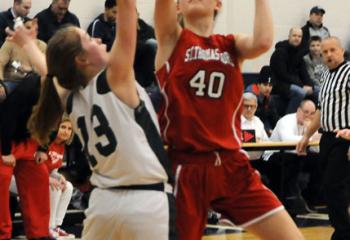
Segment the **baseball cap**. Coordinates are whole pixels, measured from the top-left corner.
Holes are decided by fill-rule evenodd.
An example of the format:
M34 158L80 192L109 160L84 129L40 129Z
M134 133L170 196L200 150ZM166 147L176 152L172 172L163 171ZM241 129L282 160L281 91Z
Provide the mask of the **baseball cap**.
M263 66L260 71L258 81L258 83L265 83L272 84L271 75L271 71L270 66Z
M315 6L310 9L310 14L314 13L317 14L321 14L321 15L325 14L325 10L321 7L319 6Z

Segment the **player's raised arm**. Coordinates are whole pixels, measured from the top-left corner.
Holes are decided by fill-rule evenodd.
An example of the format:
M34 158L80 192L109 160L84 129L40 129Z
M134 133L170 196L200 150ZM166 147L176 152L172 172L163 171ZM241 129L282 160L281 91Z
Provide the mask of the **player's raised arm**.
M133 70L133 66L136 47L136 34L137 16L135 0L118 0L118 12L116 20L117 24L117 35L110 53L109 66L108 64L107 76L108 82L112 90L116 93L119 98L132 107L136 107L139 101L138 96L136 91L135 78Z
M155 22L155 31L158 44L158 49L155 62L155 67L157 71L163 64L167 61L171 54L181 33L181 28L178 23L178 19L175 0L156 0L155 11L155 16L154 14Z
M249 59L257 57L268 50L272 45L274 36L273 29L273 24L271 11L268 0L255 0L255 13L253 35L251 36L237 35L236 40L236 46L239 53L240 60Z

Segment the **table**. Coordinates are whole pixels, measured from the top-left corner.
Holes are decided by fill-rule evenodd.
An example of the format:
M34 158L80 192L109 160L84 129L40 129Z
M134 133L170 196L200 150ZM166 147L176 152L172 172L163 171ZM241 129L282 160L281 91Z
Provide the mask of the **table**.
M264 141L266 142L252 143L242 143L242 148L247 151L258 151L273 150L277 150L281 152L283 152L287 150L295 150L298 141L286 141L280 142ZM281 178L280 189L280 193L282 200L284 197L284 184L285 180L286 170L285 164L282 157L281 170ZM319 146L319 141L311 141L308 143L308 147Z
M270 150L278 150L282 152L286 150L295 150L298 141L286 141L280 142L264 141L266 142L262 142L256 143L257 142L251 143L242 143L242 148L247 151ZM319 145L319 141L311 141L308 143L308 147L314 146L318 146Z

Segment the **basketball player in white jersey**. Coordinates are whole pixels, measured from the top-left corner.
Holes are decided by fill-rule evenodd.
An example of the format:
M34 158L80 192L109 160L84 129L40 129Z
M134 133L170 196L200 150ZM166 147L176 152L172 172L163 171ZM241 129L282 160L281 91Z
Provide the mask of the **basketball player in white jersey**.
M48 143L48 134L57 124L65 106L72 121L76 133L82 142L92 170L91 183L96 187L92 192L84 223L82 239L131 239L150 240L175 239L174 210L174 201L169 183L171 179L165 152L160 138L156 115L147 94L135 81L133 70L136 40L136 12L135 0L118 0L117 37L109 55L100 40L93 39L84 31L75 27L69 27L59 30L51 39L47 47L46 58L39 52L28 32L22 27L13 32L8 30L11 39L22 47L35 62L42 75L46 77L39 103L33 111L29 126L33 136L42 144Z

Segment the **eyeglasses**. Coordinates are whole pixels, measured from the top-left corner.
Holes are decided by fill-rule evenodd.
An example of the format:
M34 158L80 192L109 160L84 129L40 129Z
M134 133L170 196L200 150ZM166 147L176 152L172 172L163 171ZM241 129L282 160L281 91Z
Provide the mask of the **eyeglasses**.
M257 105L243 104L243 107L247 109L253 109L257 108Z

